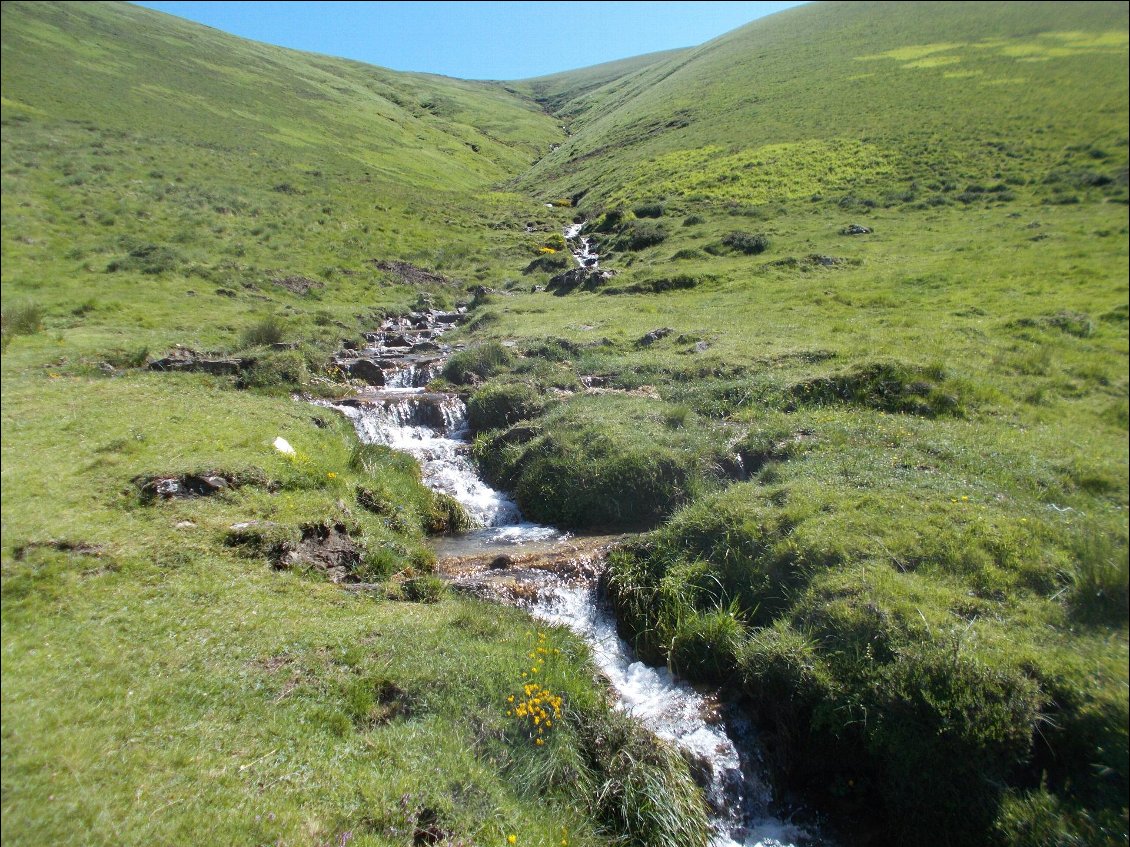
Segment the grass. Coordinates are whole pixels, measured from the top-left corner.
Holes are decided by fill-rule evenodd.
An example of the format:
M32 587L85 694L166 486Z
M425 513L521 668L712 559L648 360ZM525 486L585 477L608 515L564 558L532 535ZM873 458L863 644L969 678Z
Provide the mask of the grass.
M704 812L682 761L607 708L576 639L552 631L562 722L541 746L516 730L504 707L530 647L524 615L448 595L434 575L426 535L465 528L466 514L422 488L414 462L358 442L344 420L289 396L343 391L325 367L329 354L396 312L468 304L444 380L467 395L479 463L534 518L571 528L626 527L652 530L613 557L607 582L624 630L644 656L752 704L778 784L825 812L849 842L1024 845L1125 843L1127 828L1127 431L1126 8L1119 4L812 5L773 16L697 48L517 83L469 83L258 46L127 5L3 5L3 447L4 843L135 843L207 838L228 843L461 843L680 844L701 844ZM340 526L354 544L345 578L379 583L374 591L347 592L286 553ZM569 265L558 232L580 216L613 278L554 292L539 290ZM237 376L151 373L144 366L177 345L214 357L247 358ZM218 474L231 482L219 494L182 500L143 496L137 480ZM289 460L270 446L280 435L299 451Z

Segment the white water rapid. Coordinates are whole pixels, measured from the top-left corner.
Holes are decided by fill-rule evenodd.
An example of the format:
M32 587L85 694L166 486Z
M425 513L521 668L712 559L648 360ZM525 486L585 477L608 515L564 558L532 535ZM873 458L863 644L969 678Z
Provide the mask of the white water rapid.
M569 580L541 567L518 571L503 571L533 590L522 593L530 613L546 622L567 626L586 640L600 669L617 691L620 707L661 738L677 746L691 763L706 794L711 811L711 847L782 847L816 843L804 830L769 816L770 792L759 777L754 755L735 742L706 698L665 670L636 661L629 646L617 635L614 619L600 604L591 568L585 578ZM432 351L437 337L451 325L450 315L432 313L387 320L366 354L384 370L384 386L334 406L352 420L363 442L384 444L413 455L421 464L425 484L455 498L483 528L437 545L441 557L529 553L552 554L574 542L568 534L523 520L514 501L479 478L469 453L464 403L456 396L425 391L426 382L439 371L443 360L433 355L427 364L401 343L416 331ZM565 231L582 267L590 249L587 240L578 244L579 224ZM499 570L471 577L465 588L481 577L480 588ZM387 343L394 333L397 344Z

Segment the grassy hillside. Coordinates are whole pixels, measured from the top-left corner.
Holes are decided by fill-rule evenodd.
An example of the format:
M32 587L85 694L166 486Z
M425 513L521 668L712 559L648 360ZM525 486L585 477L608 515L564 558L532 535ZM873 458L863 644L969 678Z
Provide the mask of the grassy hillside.
M467 344L443 378L467 394L483 472L515 493L527 515L570 528L627 527L647 532L612 558L607 592L642 655L724 689L759 723L779 785L800 791L847 844L1125 844L1127 836L1128 750L1127 10L1124 3L811 4L757 22L700 47L515 83L465 83L269 48L121 4L3 4L3 444L4 842L199 840L245 843L498 843L569 844L675 843L647 826L701 820L701 807L646 804L636 787L687 799L685 767L652 751L604 709L575 642L559 633L558 683L574 706L548 757L521 742L500 707L529 648L521 616L438 595L425 543L447 508L421 488L410 463L357 447L349 428L288 396L339 391L326 356L391 310L472 301ZM318 574L271 571L271 547L339 523L356 539L366 579L388 579L376 596L345 593ZM243 377L150 374L140 367L175 344L258 361ZM555 233L580 218L614 276L545 288L570 263ZM218 470L237 484L218 497L150 504L138 479ZM360 488L387 504L383 516L356 505ZM280 434L301 453L286 460L269 446Z
M488 844L609 844L656 823L633 813L632 791L648 783L685 798L678 820L702 827L702 807L683 765L609 710L575 639L549 634L558 658L546 681L567 704L550 743L540 748L506 712L536 639L525 616L449 597L434 576L424 537L450 520L449 505L422 488L415 462L359 446L348 423L290 398L293 391L344 392L326 369L328 354L393 312L466 300L475 284L496 284L533 256L543 236L523 232L547 210L532 199L495 189L562 136L540 107L486 84L404 74L258 45L124 4L3 4L3 843ZM346 533L352 577L380 584L377 591L346 593L313 564L280 571L281 555L322 533ZM148 373L143 367L176 345L257 362L239 377ZM214 497L166 501L146 496L146 480L187 475L222 477L227 487ZM289 459L271 447L280 435L299 451Z
M528 513L567 525L660 525L656 532L614 558L608 586L625 630L645 656L745 695L765 734L780 777L846 822L850 836L886 843L1125 843L1127 775L1127 14L1122 4L817 4L776 15L596 89L569 104L571 137L518 180L547 199L571 195L613 277L531 294L525 286L484 305L492 333L527 351L511 370L481 392L517 398L515 416L531 415L525 396L557 396L532 418L479 436L478 453L492 478L513 488ZM525 283L545 283L552 269L532 269Z

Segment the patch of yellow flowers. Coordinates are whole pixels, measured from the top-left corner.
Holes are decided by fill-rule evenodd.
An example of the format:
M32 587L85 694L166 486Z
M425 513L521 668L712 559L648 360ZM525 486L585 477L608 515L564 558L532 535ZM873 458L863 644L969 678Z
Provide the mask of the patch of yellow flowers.
M563 698L531 678L540 674L544 677L543 673L547 659L559 655L559 649L547 647L545 633L538 631L536 645L526 656L533 661L528 670L524 670L520 675L524 680L520 694L512 694L507 697L507 715L527 728L530 736L539 747L543 745L545 736L561 719Z

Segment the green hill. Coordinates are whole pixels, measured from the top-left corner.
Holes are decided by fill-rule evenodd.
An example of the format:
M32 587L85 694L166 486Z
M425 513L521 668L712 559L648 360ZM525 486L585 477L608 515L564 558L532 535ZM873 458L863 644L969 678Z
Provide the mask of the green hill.
M741 701L760 728L777 786L803 798L845 844L1125 844L1128 827L1127 433L1128 25L1125 3L817 3L768 17L703 45L530 80L488 83L403 73L260 45L122 3L3 3L3 842L52 842L406 843L701 844L705 836L684 765L625 728L604 704L576 640L553 633L564 660L557 681L572 707L549 752L516 743L501 704L526 661L528 619L514 611L440 595L425 540L449 507L422 488L414 463L358 445L349 425L290 398L346 391L328 356L389 314L427 305L469 305L460 364L446 370L481 425L473 450L485 475L514 493L527 516L574 529L621 527L645 533L611 557L607 588L624 632L644 655ZM272 546L339 524L357 541L366 578L386 585L381 595L345 593L316 573L274 572L267 563ZM149 505L138 489L153 475L220 473L235 484L221 496ZM256 363L236 376L151 373L144 365L177 346ZM558 279L570 265L558 233L580 219L611 275ZM290 460L269 446L281 434L300 451Z

